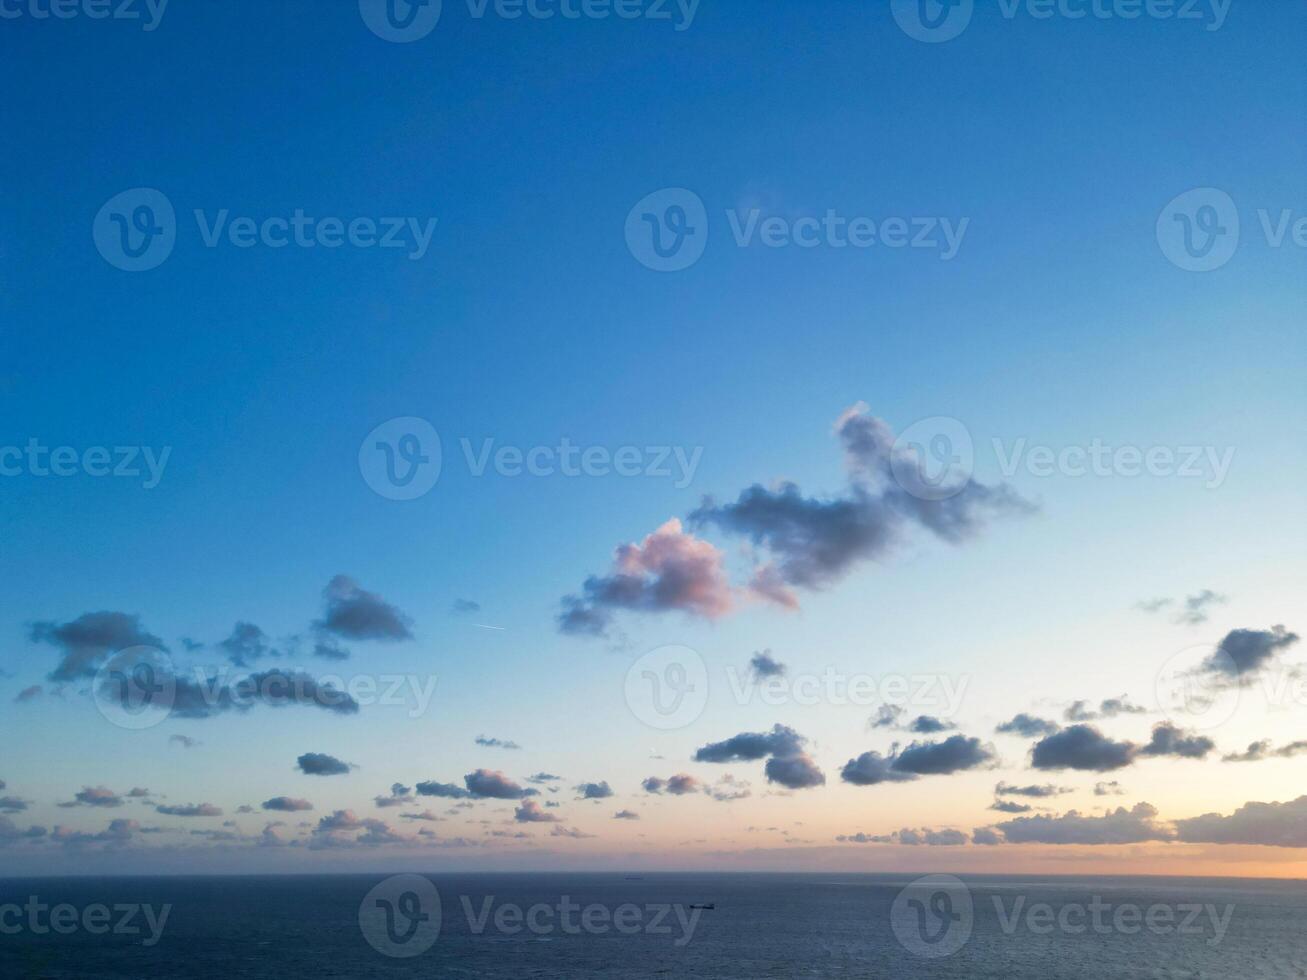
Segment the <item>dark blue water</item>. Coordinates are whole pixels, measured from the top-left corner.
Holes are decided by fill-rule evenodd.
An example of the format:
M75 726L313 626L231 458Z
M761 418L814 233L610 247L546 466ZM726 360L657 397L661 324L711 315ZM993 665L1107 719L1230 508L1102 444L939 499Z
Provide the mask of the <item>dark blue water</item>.
M573 874L493 875L424 875L439 895L439 907L410 879L373 890L389 876L1 880L0 885L0 977L9 978L325 978L410 977L489 978L773 978L816 977L969 978L1246 978L1307 976L1307 883L1227 879L1084 879L966 878L964 891L902 891L912 875L649 874L632 881L621 875ZM33 897L43 906L66 904L59 934L50 929L49 911L31 911ZM124 920L128 907L151 905L154 926L141 910ZM709 902L713 910L690 910L689 904Z

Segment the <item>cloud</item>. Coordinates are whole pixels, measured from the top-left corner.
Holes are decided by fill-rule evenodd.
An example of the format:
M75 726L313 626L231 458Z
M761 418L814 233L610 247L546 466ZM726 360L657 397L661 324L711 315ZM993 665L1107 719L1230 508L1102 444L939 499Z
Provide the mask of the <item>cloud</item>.
M464 777L468 793L475 798L487 798L511 800L521 799L538 793L533 789L524 789L499 771L478 769Z
M1083 814L1073 810L1059 817L1044 815L1017 818L997 824L1009 843L1074 844L1086 845L1125 844L1171 840L1175 835L1156 819L1158 810L1146 803L1140 803L1130 810L1119 808L1097 817Z
M862 786L877 785L884 782L909 781L918 778L914 775L893 769L894 758L883 758L879 752L868 751L855 758L848 761L841 770L841 779L851 784Z
M1212 813L1175 821L1178 840L1189 843L1237 844L1285 847L1307 847L1307 795L1288 802L1248 802L1228 816Z
M928 715L918 715L904 725L901 720L905 710L899 706L886 704L879 707L876 715L869 722L869 728L890 728L920 734L933 734L952 730L955 726L936 717Z
M715 526L725 532L745 537L771 557L760 567L771 581L771 592L782 586L818 590L835 583L863 561L883 557L910 529L921 529L954 544L977 534L991 517L1027 513L1035 509L1006 485L989 486L963 476L948 486L946 494L923 483L910 449L896 448L893 433L885 422L870 415L867 406L860 403L843 412L834 426L845 452L850 487L843 496L824 499L805 497L794 483L784 482L772 490L756 484L742 491L734 503L718 504L709 497L690 517L692 527Z
M584 839L593 838L595 835L585 833L577 829L570 829L560 826L554 826L550 832L550 836L557 837L565 837L579 839Z
M767 678L783 676L786 672L786 666L772 656L770 649L754 653L750 660L750 669L755 679L762 680Z
M679 773L665 780L658 777L649 777L643 781L642 786L648 793L659 794L665 791L673 795L685 795L705 789L703 784L691 774Z
M613 791L606 781L600 782L589 782L580 784L573 788L579 793L581 799L590 800L604 799L613 796Z
M43 693L43 688L39 685L32 685L20 691L14 698L14 703L24 703L35 699Z
M391 787L389 796L378 796L374 798L375 805L380 808L391 808L405 805L413 800L411 788L395 782Z
M46 621L33 624L30 631L30 641L55 646L63 652L60 662L48 676L52 682L66 682L94 676L108 657L128 647L143 646L166 649L161 639L142 628L138 615L107 611L83 613L76 619L62 624Z
M908 828L903 828L895 834L899 844L914 846L922 845L929 846L956 846L965 845L969 840L968 834L954 829L933 830L929 829L915 830Z
M624 809L614 813L614 819L627 820L640 820L640 814L634 811L628 809Z
M869 835L863 832L859 832L851 835L840 835L836 837L837 841L844 843L871 844L887 844L894 843L896 839L893 835Z
M790 789L810 788L826 784L826 777L814 760L804 752L792 755L774 756L768 759L763 770L768 781L779 784Z
M85 787L75 795L74 801L60 804L61 807L87 806L103 808L115 808L123 805L123 800L114 792L102 786L96 787Z
M1087 700L1078 700L1072 703L1065 711L1066 720L1074 722L1082 722L1096 720L1102 718L1113 718L1123 714L1145 714L1147 709L1131 704L1125 694L1118 698L1111 698L1101 701L1097 711L1090 708Z
M40 839L47 835L47 830L40 826L31 826L26 830L22 830L8 817L0 816L0 848L4 847L19 841Z
M1268 667L1277 654L1298 642L1299 637L1296 633L1288 632L1283 625L1276 625L1270 630L1237 629L1227 633L1213 653L1203 662L1202 669L1206 672L1230 681L1235 682L1251 678Z
M28 809L29 803L21 798L10 796L0 797L0 813L14 813L24 811Z
M229 683L216 676L198 679L177 675L174 679L174 691L171 709L172 716L188 719L206 719L232 711L245 713L256 705L278 708L294 705L320 708L336 714L356 714L360 707L352 696L329 685L323 685L308 673L272 669L267 671L253 674ZM102 695L123 697L128 685L108 685L101 688Z
M611 572L603 576L591 576L584 582L581 595L568 595L562 601L563 609L558 618L559 628L566 633L602 636L609 630L614 611L660 612L676 610L710 619L724 615L733 607L734 597L724 569L722 553L714 546L684 531L680 520L673 518L662 525L639 544L629 543L617 547Z
M352 579L344 575L335 575L324 589L326 608L323 618L315 624L316 629L349 640L369 640L396 641L412 639L411 620L401 611L378 595L364 590Z
M996 786L994 791L996 796L1019 796L1029 798L1048 798L1068 793L1075 792L1071 789L1050 784L1046 784L1019 786L1009 784L1005 782L999 782Z
M893 767L896 771L918 775L942 775L981 767L993 763L996 759L992 746L982 745L979 739L956 735L941 742L914 742L894 756Z
M720 742L707 744L696 751L694 761L701 762L722 763L734 761L753 761L772 755L791 755L801 751L805 740L793 729L776 723L769 732L755 733L742 733Z
M1026 713L1019 713L1010 720L997 726L996 732L1002 734L1013 734L1028 738L1037 738L1052 734L1060 730L1060 726L1055 722L1032 716Z
M972 840L975 845L992 846L1001 844L1005 841L1001 834L995 828L989 827L975 828L972 833Z
M1113 741L1091 725L1078 724L1046 737L1035 745L1032 752L1032 766L1037 769L1070 769L1103 772L1126 767L1134 761L1138 748L1134 743Z
M752 795L750 784L746 781L737 779L730 774L725 774L713 785L704 787L706 793L719 802L733 802L740 799L748 798Z
M248 667L256 661L269 657L278 657L281 653L271 646L265 633L256 625L246 622L237 622L230 636L218 644L234 665Z
M283 796L279 796L264 801L261 805L264 810L268 811L291 812L308 811L313 809L313 805L307 800Z
M467 799L472 795L464 788L453 784L430 781L416 783L416 790L419 795L456 799Z
M155 806L156 812L165 815L181 817L214 817L223 815L223 810L215 805L207 803L194 804L162 805Z
M1307 741L1296 741L1277 748L1272 748L1272 743L1268 740L1260 740L1250 744L1245 752L1228 754L1223 757L1223 761L1230 762L1252 762L1272 758L1289 758L1307 752Z
M300 771L306 775L327 776L346 774L352 769L352 765L327 754L312 752L298 756L297 765Z
M389 844L412 843L412 839L397 834L383 821L373 818L360 818L351 810L336 810L330 815L320 819L309 843L310 849L316 850L330 848L374 847Z
M507 740L502 740L498 738L480 735L475 738L475 744L485 747L494 747L512 750L517 750L522 747L515 742Z
M1209 607L1226 603L1228 597L1208 589L1204 589L1197 593L1186 597L1182 608L1176 616L1176 622L1187 625L1198 625L1207 621L1209 617Z
M1119 782L1115 781L1104 781L1096 783L1093 791L1095 796L1118 796L1125 795L1125 791Z
M197 739L181 734L172 734L169 738L169 744L178 744L187 749L195 747L200 744Z
M323 637L314 642L313 655L323 659L339 661L349 659L351 652L331 638Z
M451 606L451 612L458 614L468 614L481 611L481 603L474 601L460 598L456 598Z
M1200 759L1206 757L1216 746L1211 739L1184 731L1167 721L1154 726L1150 742L1140 749L1140 754L1146 756Z
M537 801L526 799L514 811L514 820L520 823L554 823L558 821L558 817L545 811Z
M989 809L1001 812L1010 813L1026 813L1031 812L1035 809L1032 805L1019 803L1009 800L995 800Z
M527 781L532 783L541 784L560 780L561 776L542 771L527 777Z

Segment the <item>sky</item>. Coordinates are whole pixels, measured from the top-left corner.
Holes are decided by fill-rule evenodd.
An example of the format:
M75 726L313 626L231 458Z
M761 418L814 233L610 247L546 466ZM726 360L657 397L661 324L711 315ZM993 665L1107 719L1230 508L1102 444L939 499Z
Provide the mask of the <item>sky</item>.
M1304 171L1302 5L1241 2L804 3L500 2L171 5L0 1L0 405L0 874L587 868L848 869L1307 876L1304 614Z

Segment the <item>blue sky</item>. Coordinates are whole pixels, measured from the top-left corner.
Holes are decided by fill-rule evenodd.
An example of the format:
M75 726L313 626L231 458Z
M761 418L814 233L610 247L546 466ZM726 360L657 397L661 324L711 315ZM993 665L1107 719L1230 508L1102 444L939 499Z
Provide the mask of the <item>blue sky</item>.
M0 27L6 152L0 162L0 445L171 447L161 479L3 476L0 655L7 788L30 804L15 822L99 832L108 816L165 824L158 814L57 807L84 786L134 787L227 810L285 793L363 815L391 782L453 781L478 768L611 782L620 804L649 805L637 839L587 802L564 816L593 839L533 842L536 852L475 851L485 864L603 861L683 847L685 823L701 823L713 850L771 849L779 840L747 841L746 824L801 825L815 848L839 833L987 822L992 770L883 788L841 785L840 764L891 741L865 728L870 707L737 704L717 686L704 717L674 734L643 728L620 694L627 668L649 649L685 643L719 672L770 648L792 671L936 672L973 679L956 724L973 737L1036 703L1151 695L1160 661L1237 629L1302 628L1302 246L1267 242L1257 212L1303 217L1301 7L1234 2L1223 21L1042 17L982 5L957 39L935 45L910 38L880 4L823 2L768 9L703 0L691 21L503 18L448 1L429 37L389 44L367 28L355 4L168 5L153 31L134 21L36 18L26 1ZM803 596L797 613L754 603L724 618L619 610L617 639L559 633L559 600L608 570L614 548L753 484L792 479L808 493L840 495L849 484L832 424L859 400L897 432L931 416L958 419L973 440L978 482L1009 485L1038 512L997 521L958 547L920 533ZM351 718L285 708L124 733L107 725L81 683L50 691L58 650L31 640L32 626L106 609L130 613L180 657L182 636L206 643L201 663L241 620L276 638L307 633L334 575L346 574L412 621L411 641L353 643L349 662L324 664L303 651L280 665L322 673L436 675L437 693L428 713L380 709ZM773 799L756 762L730 770L753 783L751 798L680 812L640 791L640 779L690 769L695 747L779 723L801 731L828 784ZM765 215L967 220L956 256L915 248L736 247L730 220L755 208ZM428 250L416 260L401 249L206 246L194 210L212 216L436 219ZM525 448L577 445L703 448L693 478L472 475L459 440ZM1234 448L1224 479L1004 474L1000 452L1025 445ZM1291 760L1236 766L1162 759L1123 803L1151 802L1174 820L1272 798ZM661 188L688 188L706 207L708 247L689 269L658 274L636 261L622 234L631 206ZM443 440L441 480L417 501L387 500L360 475L359 446L374 427L401 416L428 419ZM91 226L106 201L136 187L157 188L176 209L176 248L155 270L127 273L98 253ZM1171 263L1154 230L1168 201L1203 186L1229 195L1243 232L1233 258L1211 273ZM1216 737L1222 751L1293 736L1286 712L1243 713ZM1208 589L1227 597L1201 626L1179 626L1133 605ZM754 563L739 537L701 528L739 583ZM293 770L309 750L356 763L347 777L315 780ZM48 861L49 842L0 850L0 862ZM1022 779L1024 745L1000 743L1004 779ZM216 859L173 846L159 861L186 868ZM485 831L452 812L436 833L464 837ZM91 846L109 868L130 864L121 848ZM524 750L485 750L477 734L514 739ZM513 823L512 812L482 804L473 817ZM1145 741L1153 716L1117 733ZM195 750L167 744L174 731L203 741ZM458 597L481 605L474 615L450 612Z

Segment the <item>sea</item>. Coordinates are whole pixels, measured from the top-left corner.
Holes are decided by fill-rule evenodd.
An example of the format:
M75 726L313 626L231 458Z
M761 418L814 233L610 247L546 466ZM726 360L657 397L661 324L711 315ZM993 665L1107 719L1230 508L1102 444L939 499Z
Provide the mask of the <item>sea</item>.
M748 978L838 978L1106 980L1110 978L1286 978L1307 976L1307 882L1237 879L814 874L425 874L332 876L0 879L0 977L93 980L152 978L406 978Z

